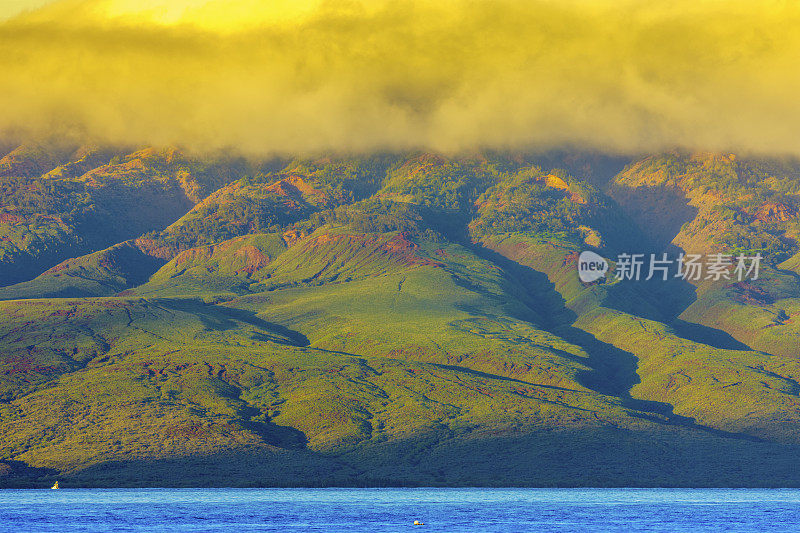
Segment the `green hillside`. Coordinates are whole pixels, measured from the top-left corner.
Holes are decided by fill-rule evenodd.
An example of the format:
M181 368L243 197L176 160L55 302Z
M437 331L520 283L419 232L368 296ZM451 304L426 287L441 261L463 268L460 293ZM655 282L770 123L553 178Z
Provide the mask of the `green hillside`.
M760 281L696 281L697 297L682 311L681 318L723 331L750 347L771 354L789 357L800 355L800 330L792 317L797 314L797 300L800 295L800 279L795 271L800 229L800 188L798 184L799 163L793 160L756 160L739 158L731 154L667 154L645 158L631 165L616 177L610 189L614 196L646 228L659 227L660 213L654 208L653 199L673 214L671 244L689 253L761 254L764 258ZM660 191L649 200L643 190Z
M98 252L63 261L32 280L0 288L0 299L85 297L90 296L112 296L128 288L137 286L145 282L165 261L150 255L138 247L134 241L126 241Z
M78 148L68 155L53 148L37 146L36 151L24 145L0 160L0 275L6 284L29 280L65 259L101 250L122 241L138 237L146 232L162 228L178 219L203 198L224 184L246 173L248 166L240 159L221 157L205 158L189 157L176 150L141 150L125 155L109 150Z
M7 276L0 298L0 486L46 486L58 477L64 486L277 485L800 486L795 460L800 448L800 341L796 324L800 298L796 262L800 172L790 161L741 161L733 156L668 154L642 158L621 169L618 158L579 154L377 155L262 162L161 150L69 152L20 150L7 161L2 214L24 217L25 225L6 222L7 270L22 269L27 275ZM612 260L621 252L733 252L763 250L765 261L761 280L747 282L619 281L612 277L586 285L577 276L577 254L590 249ZM50 253L20 246L47 234Z

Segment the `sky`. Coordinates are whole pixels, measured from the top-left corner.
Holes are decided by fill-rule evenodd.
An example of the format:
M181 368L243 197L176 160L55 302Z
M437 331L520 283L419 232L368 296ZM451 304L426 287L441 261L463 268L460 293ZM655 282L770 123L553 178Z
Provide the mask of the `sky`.
M33 10L42 6L48 3L51 3L55 0L3 0L0 3L0 20L8 19L25 11Z
M39 6L36 0L1 0L0 21L0 108L0 132L14 136L78 135L99 143L178 145L203 149L232 148L252 154L422 149L448 151L483 149L579 148L622 153L685 149L800 155L800 4L787 0L740 1L736 0L244 0L61 0Z

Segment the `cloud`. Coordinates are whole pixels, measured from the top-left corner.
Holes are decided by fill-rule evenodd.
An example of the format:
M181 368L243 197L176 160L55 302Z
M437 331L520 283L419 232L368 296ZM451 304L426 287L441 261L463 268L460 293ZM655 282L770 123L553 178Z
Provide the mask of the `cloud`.
M800 74L796 65L800 52L800 5L787 1L762 2L674 0L664 2L552 0L400 0L390 1L262 0L64 0L0 24L0 129L37 135L61 130L77 131L97 141L130 144L178 144L202 148L234 147L253 154L421 148L446 151L479 148L546 148L570 146L629 153L677 147L800 155Z

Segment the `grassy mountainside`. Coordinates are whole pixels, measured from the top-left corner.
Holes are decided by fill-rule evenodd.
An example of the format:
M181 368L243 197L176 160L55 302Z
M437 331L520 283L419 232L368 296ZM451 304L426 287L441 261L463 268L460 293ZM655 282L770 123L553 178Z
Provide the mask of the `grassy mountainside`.
M127 288L137 286L145 282L164 262L158 258L150 256L137 246L135 241L126 241L97 252L63 261L30 281L0 288L0 299L84 297L89 296L111 296L120 292Z
M7 183L6 214L74 202L74 212L84 217L86 202L119 206L120 239L104 243L101 250L60 261L25 252L45 266L33 280L0 289L0 485L45 485L57 477L66 485L324 485L328 484L701 485L800 485L793 463L800 448L800 339L793 333L799 288L794 270L797 174L789 163L746 163L727 156L669 154L636 160L615 176L603 171L619 167L618 159L576 155L383 155L264 163L193 159L169 150L115 154L103 165L55 152ZM622 251L657 251L669 246L694 251L730 251L759 246L768 258L762 280L747 283L623 282L612 279L582 284L576 274L577 253L588 248L612 259ZM22 183L60 186L28 203L21 202ZM76 224L56 248L63 254L69 239L101 239ZM149 195L160 195L159 218L135 209ZM46 219L32 231L48 231ZM740 218L727 216L736 203Z
M183 250L199 245L215 243L246 234L285 230L319 212L355 202L369 196L376 191L393 160L389 155L347 160L328 158L316 160L296 160L277 171L251 173L215 192L162 232L154 232L148 236L174 250Z
M103 249L116 243L139 236L148 231L160 229L176 220L209 193L245 172L245 165L241 160L221 158L202 160L185 156L176 150L142 150L125 155L109 150L77 148L69 156L60 151L51 157L41 155L52 153L44 146L34 151L22 146L4 158L0 173L0 275L6 284L30 279L68 258Z
M770 161L742 159L730 154L666 154L645 158L631 165L616 177L611 187L611 194L648 228L658 228L662 213L653 204L668 199L662 208L671 212L674 219L667 224L673 231L665 241L689 253L761 254L764 258L760 280L755 282L732 280L697 280L697 300L686 308L680 318L724 331L752 348L775 355L795 357L800 353L800 330L792 317L797 314L800 287L793 257L797 257L800 201L799 166L797 161Z
M797 181L800 163L750 160L738 158L731 154L666 154L645 158L632 164L614 179L610 192L622 204L638 204L639 218L650 231L668 228L675 232L667 237L686 251L761 252L773 265L786 260L797 251L796 239L800 225L797 215L800 204L800 187ZM652 195L650 200L636 197L653 190L664 191L669 202L665 202L662 194ZM685 227L680 224L676 232L673 225L681 222L682 216ZM662 209L653 209L660 202Z

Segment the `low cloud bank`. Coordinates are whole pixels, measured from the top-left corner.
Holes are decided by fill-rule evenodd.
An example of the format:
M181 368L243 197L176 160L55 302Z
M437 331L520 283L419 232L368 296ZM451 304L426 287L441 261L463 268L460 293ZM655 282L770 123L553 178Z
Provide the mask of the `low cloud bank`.
M65 0L0 24L0 129L34 135L57 131L77 132L99 142L134 144L179 144L203 149L234 147L253 154L419 148L446 151L480 148L508 149L574 147L629 153L677 147L800 155L800 31L800 5L793 2L754 2L677 0L655 3L617 1L399 0L393 2L212 0Z

